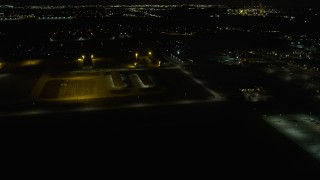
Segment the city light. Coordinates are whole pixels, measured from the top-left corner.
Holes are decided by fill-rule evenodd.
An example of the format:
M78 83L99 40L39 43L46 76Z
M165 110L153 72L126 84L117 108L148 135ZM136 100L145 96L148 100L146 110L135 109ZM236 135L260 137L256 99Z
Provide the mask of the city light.
M23 61L21 64L21 66L34 66L38 65L44 61L42 60L25 60L27 61Z

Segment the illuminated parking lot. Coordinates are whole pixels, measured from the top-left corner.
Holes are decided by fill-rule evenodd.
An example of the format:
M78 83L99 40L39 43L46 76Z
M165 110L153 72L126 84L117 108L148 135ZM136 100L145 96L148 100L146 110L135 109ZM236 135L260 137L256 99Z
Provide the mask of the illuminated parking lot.
M305 114L289 114L285 115L279 115L265 116L264 119L267 122L287 137L293 141L316 159L320 161L320 117L315 115Z
M180 67L164 67L166 68L152 69L139 68L131 69L110 69L88 70L79 70L53 74L49 72L44 73L36 82L25 102L30 104L28 109L13 111L15 112L1 112L0 117L27 115L33 115L48 114L60 112L77 112L96 111L112 109L153 107L164 106L179 105L198 104L220 102L227 100L219 93L207 87L205 82L199 80L193 77L191 73Z
M92 111L108 109L135 108L174 105L182 105L204 103L221 102L226 100L221 94L209 88L206 83L196 78L180 64L175 66L160 66L160 61L152 57L152 52L149 52L149 56L140 55L126 59L122 57L93 58L93 64L88 69L82 66L83 57L76 61L58 64L57 67L49 66L50 61L46 62L42 59L28 59L15 64L17 70L27 72L30 68L37 69L44 67L48 68L36 76L29 81L30 87L24 93L23 101L25 109L12 112L2 112L0 116L32 115L39 114L45 114L59 112ZM8 81L11 74L3 74L0 78L4 81ZM21 81L27 82L30 75L26 75ZM126 67L133 62L132 67ZM10 101L14 100L10 97ZM1 66L5 65L2 62ZM15 103L19 104L20 101Z

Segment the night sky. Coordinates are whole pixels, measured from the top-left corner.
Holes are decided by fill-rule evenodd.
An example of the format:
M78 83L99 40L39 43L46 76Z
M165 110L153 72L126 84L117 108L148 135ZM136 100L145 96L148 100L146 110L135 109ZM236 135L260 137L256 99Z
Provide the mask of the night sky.
M238 5L244 5L259 4L260 1L267 5L285 6L308 6L310 7L315 6L319 7L318 2L314 0L0 0L0 4L26 4L30 5L51 4L57 5L68 4L74 5L85 4L192 4L217 4Z

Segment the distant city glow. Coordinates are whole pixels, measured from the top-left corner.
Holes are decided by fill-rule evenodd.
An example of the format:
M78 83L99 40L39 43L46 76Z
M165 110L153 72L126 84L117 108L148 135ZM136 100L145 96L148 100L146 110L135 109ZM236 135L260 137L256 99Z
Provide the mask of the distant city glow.
M27 61L23 61L21 64L21 66L34 66L38 65L44 61L42 60L25 60Z

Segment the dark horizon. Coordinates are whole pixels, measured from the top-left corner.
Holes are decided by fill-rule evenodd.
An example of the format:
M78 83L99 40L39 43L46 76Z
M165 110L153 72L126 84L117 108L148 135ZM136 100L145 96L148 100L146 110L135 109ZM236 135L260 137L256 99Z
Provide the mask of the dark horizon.
M320 7L318 3L310 0L300 1L302 0L284 0L280 1L272 0L253 0L249 1L241 0L242 1L234 0L200 0L196 1L192 0L139 0L133 2L129 0L90 0L90 2L83 0L43 0L39 1L33 0L2 0L0 4L5 5L5 4L16 5L88 5L99 4L103 5L122 4L126 5L143 4L151 4L149 5L156 4L201 4L224 5L232 5L236 6L253 5L257 5L261 3L266 5L286 7Z

